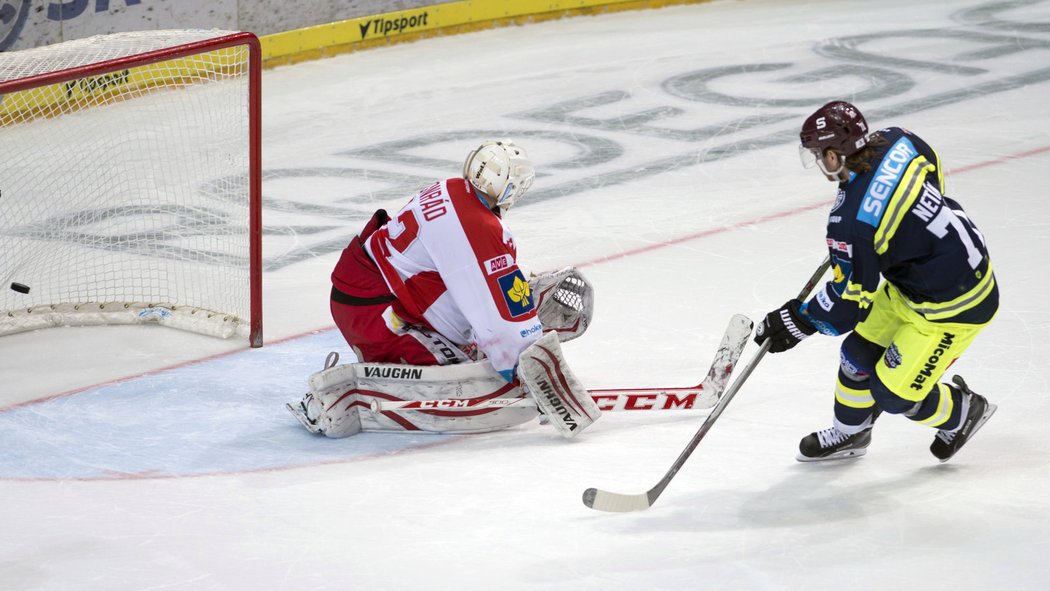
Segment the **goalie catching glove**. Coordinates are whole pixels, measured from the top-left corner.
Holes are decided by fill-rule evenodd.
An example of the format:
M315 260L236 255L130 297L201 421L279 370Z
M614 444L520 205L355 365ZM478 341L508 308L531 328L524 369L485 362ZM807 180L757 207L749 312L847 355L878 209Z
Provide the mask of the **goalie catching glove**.
M556 333L560 342L569 341L583 334L588 327L593 315L593 302L594 294L593 287L578 270L570 266L555 272L532 277L529 281L530 290L536 299L537 315L545 330Z

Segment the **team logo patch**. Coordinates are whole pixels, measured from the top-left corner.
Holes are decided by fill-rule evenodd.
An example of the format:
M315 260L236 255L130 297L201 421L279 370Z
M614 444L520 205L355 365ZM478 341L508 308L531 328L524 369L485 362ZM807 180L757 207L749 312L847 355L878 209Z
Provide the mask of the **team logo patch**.
M831 287L836 294L841 298L848 287L849 279L852 275L852 264L848 261L832 255L833 271L833 281Z
M837 192L835 201L830 211L833 212L837 210L845 201L846 192L840 188Z
M894 369L900 365L902 361L902 355L894 342L887 349L884 356L884 362L890 369Z
M846 278L840 266L836 265L833 270L834 280L835 283L839 283L845 280Z
M503 297L512 318L526 314L533 310L533 299L530 286L519 269L502 276L497 279Z

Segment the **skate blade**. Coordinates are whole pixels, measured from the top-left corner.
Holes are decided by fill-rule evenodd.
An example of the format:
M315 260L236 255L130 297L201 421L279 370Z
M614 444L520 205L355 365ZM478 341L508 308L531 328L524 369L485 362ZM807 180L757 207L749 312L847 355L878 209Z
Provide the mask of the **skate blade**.
M321 432L319 427L307 417L301 403L286 403L285 407L309 432L317 434Z
M833 453L826 456L816 457L809 457L805 456L800 453L796 455L796 461L808 463L858 458L862 456L866 455L866 448L861 449L857 449L845 450Z
M963 444L951 455L943 459L940 459L940 463L945 463L954 457L964 447L973 439L976 434L997 410L997 405L988 402L985 412L976 424Z

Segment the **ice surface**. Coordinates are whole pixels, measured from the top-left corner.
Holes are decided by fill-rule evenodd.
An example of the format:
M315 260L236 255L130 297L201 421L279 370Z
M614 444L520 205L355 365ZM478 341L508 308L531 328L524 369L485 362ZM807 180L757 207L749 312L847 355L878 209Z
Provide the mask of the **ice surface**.
M1046 554L1050 540L1050 449L1046 435L1050 316L1044 307L1050 211L1042 178L1050 165L1050 2L799 2L748 0L575 18L387 47L265 72L265 346L262 350L158 327L53 329L0 338L0 587L7 589L559 589L1043 589L1050 577ZM429 179L457 174L462 156L483 136L509 134L528 149L540 171L532 193L508 215L525 269L542 272L577 263L597 287L596 320L586 336L564 346L576 373L589 387L690 386L701 379L730 315L739 311L755 319L792 296L824 255L823 230L834 187L798 164L796 129L815 106L834 98L854 99L875 126L903 124L937 148L948 172L948 187L987 236L1003 297L1001 313L954 368L1000 409L966 450L942 466L926 451L934 432L893 416L880 421L866 458L816 467L793 461L799 437L829 425L839 339L813 337L788 354L767 356L654 507L644 513L613 515L588 510L579 499L587 486L634 494L654 485L703 421L703 411L608 414L575 441L536 423L505 432L465 437L364 435L340 441L311 437L280 407L300 395L330 349L352 358L327 315L328 276L342 246L376 207L395 208Z

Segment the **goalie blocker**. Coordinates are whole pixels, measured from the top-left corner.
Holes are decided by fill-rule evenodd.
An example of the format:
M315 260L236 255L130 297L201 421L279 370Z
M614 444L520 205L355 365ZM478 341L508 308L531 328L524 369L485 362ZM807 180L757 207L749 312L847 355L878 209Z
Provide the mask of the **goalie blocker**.
M519 358L519 381L508 383L485 361L443 366L422 366L381 363L357 363L337 365L338 354L330 353L323 370L309 377L310 390L301 401L285 405L298 421L311 432L335 439L363 432L481 433L514 427L538 418L537 409L530 406L485 407L473 410L411 409L373 411L374 401L389 401L450 399L512 399L521 397L524 389L535 398L537 407L564 437L573 437L597 419L601 414L596 404L569 369L562 355L557 334L551 331L524 351Z

